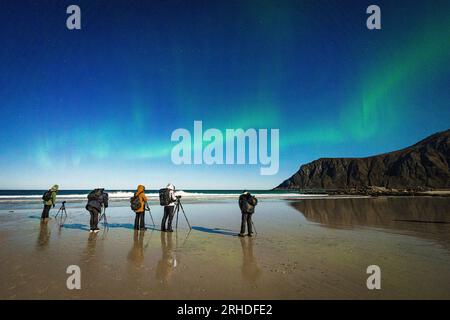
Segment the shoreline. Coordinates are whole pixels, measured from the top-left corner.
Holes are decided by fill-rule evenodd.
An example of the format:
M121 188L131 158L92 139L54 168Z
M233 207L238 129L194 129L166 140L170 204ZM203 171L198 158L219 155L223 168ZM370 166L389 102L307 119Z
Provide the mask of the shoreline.
M334 196L356 196L379 197L385 196L398 197L423 197L427 196L432 197L450 197L450 189L433 190L413 189L393 189L381 187L363 187L365 188L341 189L322 189L323 195ZM312 194L317 195L321 190L313 189L315 190L303 189L273 189L276 190L281 190L286 192L291 191L295 191L305 195Z

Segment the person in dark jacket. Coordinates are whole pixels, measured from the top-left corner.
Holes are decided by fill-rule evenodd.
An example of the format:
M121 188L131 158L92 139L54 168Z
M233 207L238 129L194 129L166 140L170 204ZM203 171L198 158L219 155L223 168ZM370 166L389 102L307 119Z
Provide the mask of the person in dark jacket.
M169 194L170 202L168 205L164 206L164 213L161 224L161 231L164 232L173 232L172 226L172 222L174 217L174 211L177 198L175 194L175 187L173 184L169 183L166 188L169 190Z
M253 237L252 224L252 214L253 214L258 201L256 197L252 196L248 191L244 190L242 194L240 195L239 200L239 205L242 215L241 225L241 229L239 234L240 238L245 236L245 226L247 223L248 236Z
M88 210L91 216L90 223L90 232L98 233L99 231L98 225L99 215L102 211L102 207L107 208L108 206L108 193L104 192L104 188L99 188L90 192L88 196L88 202L86 206L86 210Z
M42 220L50 218L49 217L49 213L52 206L55 207L56 202L56 198L58 191L59 187L56 183L48 192L52 195L51 196L49 200L44 200L44 206L41 217Z

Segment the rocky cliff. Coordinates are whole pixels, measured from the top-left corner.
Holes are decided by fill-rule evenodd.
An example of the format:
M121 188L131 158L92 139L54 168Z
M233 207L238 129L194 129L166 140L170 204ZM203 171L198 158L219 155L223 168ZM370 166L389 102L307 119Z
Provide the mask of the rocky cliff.
M437 133L421 141L410 147L397 151L364 158L322 158L301 166L297 173L279 185L276 189L310 189L343 190L365 188L373 186L396 189L445 189L450 188L450 129L446 131Z

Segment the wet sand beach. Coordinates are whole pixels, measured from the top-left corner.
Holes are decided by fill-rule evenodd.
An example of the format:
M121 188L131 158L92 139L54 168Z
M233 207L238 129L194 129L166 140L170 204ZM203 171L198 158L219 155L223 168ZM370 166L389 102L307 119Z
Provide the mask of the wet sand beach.
M40 222L40 208L21 206L0 210L0 299L292 299L450 299L450 199L437 197L403 198L382 198L340 198L283 200L271 199L261 200L254 215L257 237L236 237L240 224L240 214L235 200L186 202L184 207L193 229L189 232L185 219L180 214L178 232L164 233L153 229L148 214L146 220L148 231L135 233L132 225L134 217L126 203L112 203L108 211L109 231L89 235L89 217L81 203L67 203L68 217L61 227L55 218L45 223ZM381 290L368 290L366 286L366 267L377 264L381 269ZM70 265L78 265L81 269L81 290L68 290L66 268ZM162 208L151 202L157 230L162 216ZM50 216L55 216L57 210L53 209Z

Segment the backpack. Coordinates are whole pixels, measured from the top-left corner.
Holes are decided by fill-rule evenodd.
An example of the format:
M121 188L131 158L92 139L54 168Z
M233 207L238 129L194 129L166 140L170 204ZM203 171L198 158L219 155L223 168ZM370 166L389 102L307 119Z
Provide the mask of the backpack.
M100 197L102 193L103 192L99 189L95 189L89 193L87 197L90 201L94 200L98 200Z
M243 211L247 213L254 213L254 209L257 204L257 199L253 196L249 195L243 199Z
M256 206L257 204L257 200L255 196L250 196L248 199L249 204L253 206Z
M133 211L135 211L141 208L141 203L138 195L136 193L134 196L130 198L130 206Z
M172 202L172 200L170 196L170 189L166 188L162 188L164 189L160 189L159 192L160 205L162 206L166 206L171 204Z
M42 198L45 202L50 201L52 198L52 192L51 190L47 190L43 195Z

